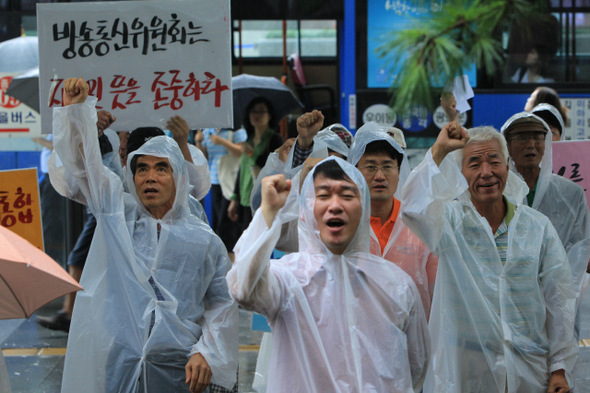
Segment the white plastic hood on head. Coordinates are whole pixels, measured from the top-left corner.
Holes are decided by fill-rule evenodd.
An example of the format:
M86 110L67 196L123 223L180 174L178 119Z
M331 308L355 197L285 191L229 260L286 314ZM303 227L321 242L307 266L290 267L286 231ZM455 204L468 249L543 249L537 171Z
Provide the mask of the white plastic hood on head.
M560 125L561 130L560 133L560 141L563 141L565 138L565 127L563 118L559 111L552 105L545 103L541 103L536 106L532 109L530 113L535 114L539 112L548 111L556 118Z
M549 127L545 121L532 113L523 111L512 116L505 122L501 129L502 134L506 137L506 131L510 125L518 119L530 117L535 119L541 122L546 130L545 147L544 153L540 165L540 173L536 188L535 197L532 207L536 210L547 189L548 183L548 178L552 173L552 133ZM509 158L510 171L518 175L522 180L522 176L518 172L512 158ZM508 143L508 138L506 138Z
M317 151L322 148L326 148L336 152L343 155L344 157L348 157L349 153L349 149L339 136L333 132L328 129L324 129L319 132L314 138L314 145L313 152Z
M367 145L376 141L386 141L399 153L403 155L403 158L401 166L399 170L399 178L396 193L394 194L395 198L399 200L401 197L401 191L411 171L409 165L408 157L403 149L386 131L386 129L373 122L367 122L357 132L353 143L350 150L350 154L348 158L349 162L356 166L364 154Z
M318 163L312 170L306 178L303 184L299 201L300 205L299 218L299 241L300 249L305 251L310 254L319 253L331 255L331 253L320 239L318 223L315 218L314 211L315 202L316 198L314 186L314 175L318 168L322 165ZM365 180L361 172L349 163L337 157L332 156L326 159L323 163L331 161L335 161L358 188L362 207L362 213L358 228L354 237L344 253L344 255L358 252L369 253L370 245L370 194Z
M302 165L292 168L294 148L291 148L286 163L283 163L279 158L277 153L270 154L265 165L260 172L254 183L250 198L250 205L253 212L257 210L261 203L261 183L263 178L277 174L281 174L285 175L287 179L295 179L299 174L302 168ZM339 124L335 124L320 131L314 138L313 150L309 157L326 159L329 155L328 149L336 152L348 157L349 149L339 136L330 130L331 127L338 126L347 131L344 127Z
M348 157L349 153L349 149L339 136L331 130L336 128L343 130L350 134L352 139L354 140L351 133L342 125L338 123L335 123L318 132L313 140L313 150L309 157L320 158L324 158L328 157L328 153L326 149L330 149ZM285 166L285 171L288 175L292 176L300 170L302 166L300 165L296 167L292 166L293 162L294 148L291 148Z
M126 179L129 191L138 204L139 210L147 214L150 214L140 201L135 188L134 177L132 173L130 164L135 156L140 155L145 155L159 157L168 159L172 168L174 181L176 188L175 200L171 209L166 214L162 220L167 220L180 218L189 214L188 198L190 189L187 169L184 158L176 142L171 138L164 136L158 136L149 140L138 149L128 156L128 164L126 168Z

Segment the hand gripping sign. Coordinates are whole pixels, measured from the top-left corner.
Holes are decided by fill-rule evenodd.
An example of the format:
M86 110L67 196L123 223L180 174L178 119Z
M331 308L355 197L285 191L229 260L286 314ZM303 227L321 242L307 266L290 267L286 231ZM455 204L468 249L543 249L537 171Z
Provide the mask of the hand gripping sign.
M189 1L132 1L89 3L38 4L40 48L41 109L43 130L51 130L51 108L61 106L63 81L70 77L81 77L88 81L91 95L98 98L97 108L111 112L117 119L112 128L118 131L130 130L140 126L159 126L164 128L166 120L177 113L186 120L191 128L218 127L232 127L231 57L229 1L209 0Z

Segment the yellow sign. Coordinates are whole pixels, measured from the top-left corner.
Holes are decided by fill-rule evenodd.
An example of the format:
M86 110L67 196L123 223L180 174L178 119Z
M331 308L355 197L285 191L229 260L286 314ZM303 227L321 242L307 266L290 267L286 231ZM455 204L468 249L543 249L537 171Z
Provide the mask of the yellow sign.
M13 232L24 238L43 251L43 238L37 170L35 167L31 169L24 169L4 171L0 171L0 225L9 229Z

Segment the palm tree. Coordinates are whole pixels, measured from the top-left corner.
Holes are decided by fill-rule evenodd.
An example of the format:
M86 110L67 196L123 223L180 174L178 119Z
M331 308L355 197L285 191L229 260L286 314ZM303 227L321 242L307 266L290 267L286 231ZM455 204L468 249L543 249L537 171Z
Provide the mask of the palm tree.
M504 50L500 41L502 31L509 31L517 22L530 20L540 16L546 1L536 0L445 0L441 11L430 14L428 18L415 21L412 28L385 34L380 45L377 49L377 54L390 62L392 69L399 67L400 71L391 88L392 96L391 105L395 113L406 113L412 106L421 105L433 110L435 106L435 97L439 97L445 85L475 64L478 70L484 70L490 76L495 74L504 61ZM414 4L423 5L427 0L408 0Z

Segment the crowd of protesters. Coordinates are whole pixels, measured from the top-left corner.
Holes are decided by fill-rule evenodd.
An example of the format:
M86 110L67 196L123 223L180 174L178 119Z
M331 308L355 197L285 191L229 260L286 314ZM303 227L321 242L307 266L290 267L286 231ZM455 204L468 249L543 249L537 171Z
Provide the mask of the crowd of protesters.
M237 392L238 360L238 307L264 315L272 330L259 350L266 360L257 366L258 391L274 392L570 392L578 353L580 299L590 277L590 213L582 187L551 172L551 143L563 139L568 114L550 89L540 87L531 95L524 112L516 111L500 130L481 125L467 130L459 124L452 98L444 105L449 120L420 164L411 171L403 131L367 122L353 134L341 124L325 125L322 113L314 110L297 117L297 138L284 140L277 131L273 103L259 96L246 107L242 128L197 130L194 146L189 143L189 125L177 115L168 121L169 138L162 129L145 127L117 135L108 128L117 120L110 113L97 112L85 80L73 77L64 82L64 106L54 110L52 152L47 173L57 192L87 206L90 219L70 259L70 272L85 289L69 299L57 316L37 319L44 327L69 331L62 392ZM214 212L209 222L200 201L210 192ZM273 250L285 251L284 257L273 259Z

